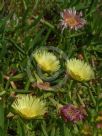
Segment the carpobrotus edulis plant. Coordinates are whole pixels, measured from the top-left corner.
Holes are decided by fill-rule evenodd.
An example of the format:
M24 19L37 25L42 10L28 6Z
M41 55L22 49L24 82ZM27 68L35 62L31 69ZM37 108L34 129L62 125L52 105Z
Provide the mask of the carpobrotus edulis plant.
M51 72L52 73L58 71L60 68L60 62L57 58L53 53L46 51L48 50L39 49L37 50L36 51L33 55L37 63L42 70L46 72Z
M67 60L67 65L66 63L67 69L67 71L70 76L74 79L80 81L87 81L93 79L94 79L95 75L94 77L94 72L90 65L83 61L75 58Z
M13 102L12 106L16 113L17 113L21 116L26 119L30 119L38 117L43 116L47 111L46 103L44 101L40 100L41 99L34 96L28 95L19 95L15 101Z
M74 123L78 123L76 122L81 121L85 118L86 114L85 110L82 108L77 107L71 104L66 104L68 105L63 105L65 106L61 107L59 111L60 111L61 118L62 117L65 121L65 122L69 121Z
M69 9L64 9L64 11L60 13L62 18L61 21L60 25L62 26L62 30L65 30L63 29L68 28L76 30L81 28L84 27L85 23L86 25L86 20L82 18L82 12L78 13L77 12L75 8L71 8Z

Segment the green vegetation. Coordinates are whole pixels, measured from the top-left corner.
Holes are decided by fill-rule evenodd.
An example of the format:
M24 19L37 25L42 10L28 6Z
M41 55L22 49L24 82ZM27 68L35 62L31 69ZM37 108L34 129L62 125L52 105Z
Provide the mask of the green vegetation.
M100 0L0 0L0 136L102 136L102 1ZM45 101L48 108L46 114L42 117L35 118L27 120L15 112L11 105L18 95L24 95L22 94L28 95L26 94L39 97ZM76 58L81 60L90 64L95 74L95 78L89 81L78 81L73 79L66 71L66 59L71 59ZM54 60L60 60L57 63L60 61L60 71L57 67L57 72L51 73L46 72L40 69L40 68L32 55L38 48L47 48L49 52L54 53L55 57ZM62 29L60 25L59 26L61 17L60 14L65 9L73 8L74 6L77 12L78 13L82 12L83 14L82 18L86 20L86 24L81 28L77 30L66 28L62 33ZM84 120L74 123L70 121L66 121L61 117L60 112L60 106L68 104L68 103L80 107L84 108L85 116ZM48 62L53 57L51 56L47 62ZM62 54L65 54L65 57L62 57ZM67 75L67 81L65 80ZM61 81L62 85L60 86Z

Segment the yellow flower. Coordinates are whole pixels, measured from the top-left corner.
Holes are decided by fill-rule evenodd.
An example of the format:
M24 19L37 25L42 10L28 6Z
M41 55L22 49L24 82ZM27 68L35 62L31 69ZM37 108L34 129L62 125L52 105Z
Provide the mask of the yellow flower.
M45 50L40 50L42 49L38 50L33 54L35 55L33 55L40 68L46 72L57 72L55 71L59 70L60 66L60 63L56 56L52 53Z
M19 95L15 101L13 102L12 106L17 113L21 116L27 119L29 119L44 115L46 113L47 109L46 105L45 107L45 102L41 101L40 98L34 97L36 96L23 95Z
M67 60L67 70L69 75L74 79L80 81L87 81L93 79L94 79L94 72L91 67L91 66L84 62L84 61L74 58L73 59Z

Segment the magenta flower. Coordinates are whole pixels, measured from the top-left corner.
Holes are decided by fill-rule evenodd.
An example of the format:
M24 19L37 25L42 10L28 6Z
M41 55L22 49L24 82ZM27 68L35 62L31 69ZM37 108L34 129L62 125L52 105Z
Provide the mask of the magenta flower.
M81 12L78 14L75 9L75 8L70 9L72 8L68 9L64 9L64 11L60 13L62 18L61 21L60 25L62 26L62 31L66 28L68 28L76 30L81 28L86 24L86 20L82 18L82 12Z
M85 117L87 115L85 109L81 107L79 107L79 108L71 104L68 104L60 108L60 113L61 117L66 121L64 122L70 121L74 123L79 122L77 121L82 121Z

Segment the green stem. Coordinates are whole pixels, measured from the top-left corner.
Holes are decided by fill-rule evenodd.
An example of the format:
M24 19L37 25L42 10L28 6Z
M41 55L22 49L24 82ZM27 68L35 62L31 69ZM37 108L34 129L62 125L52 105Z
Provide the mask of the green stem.
M7 39L6 37L6 41L7 40L15 46L17 50L23 54L23 55L27 55L26 54L23 50L23 49L18 46L12 39Z
M95 99L92 93L91 88L93 91L92 85L90 89L90 85L89 87L85 82L84 84L87 88L89 92L90 96L90 98L91 98L94 105L95 107L96 105L97 104ZM95 90L94 89L94 91L95 91Z
M85 35L87 33L85 32L79 32L81 33L73 34L67 37L67 39L80 36L81 35Z
M40 22L44 24L53 29L55 28L54 25L51 24L47 21L43 19L41 19ZM34 16L34 19L38 19L38 16Z
M27 5L25 1L26 0L23 0L24 9L27 10Z
M85 107L85 105L79 94L77 94L79 100L82 106Z
M89 93L94 105L95 107L96 105L96 101L94 97L90 88L88 89L89 91Z

